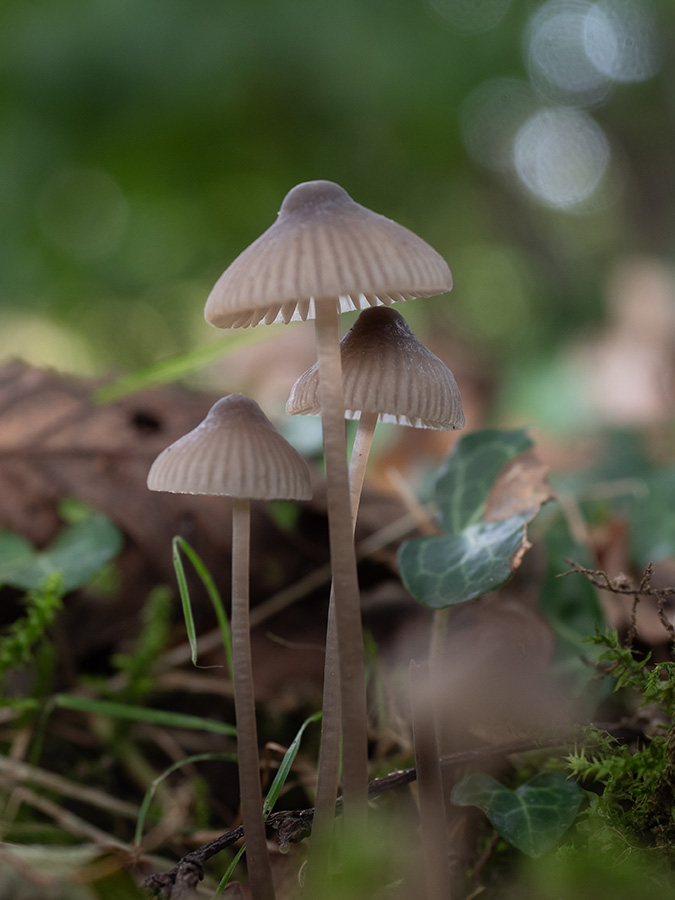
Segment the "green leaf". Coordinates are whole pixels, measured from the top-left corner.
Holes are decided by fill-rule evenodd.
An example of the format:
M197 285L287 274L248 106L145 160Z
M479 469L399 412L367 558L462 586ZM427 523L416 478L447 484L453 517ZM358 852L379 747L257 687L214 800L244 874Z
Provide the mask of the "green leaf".
M495 589L508 580L527 546L525 525L536 515L536 508L496 521L483 521L486 505L495 480L506 464L532 446L532 441L523 429L510 431L486 430L463 436L437 479L435 496L446 535L419 538L402 544L398 556L400 574L405 586L418 601L434 609L441 609L473 599Z
M203 584L211 601L221 633L230 681L234 682L231 637L228 618L219 592L205 564L187 541L179 536L174 536L172 543L172 557L178 585L186 627L186 631L191 649L192 664L197 667L198 648L196 631L187 581L180 553L181 549L185 553Z
M263 816L266 817L272 812L284 785L287 779L299 749L302 737L307 727L311 724L321 719L322 713L319 711L307 717L300 727L292 743L288 748L280 765L276 775L268 791L263 807Z
M472 433L462 437L444 467L440 470L435 489L435 499L439 509L443 528L447 533L456 535L468 526L479 522L482 518L489 493L493 483L503 466L518 454L533 447L533 442L524 429L512 430L485 430Z
M7 583L5 576L5 572L11 572L27 564L31 559L35 552L31 544L23 538L10 532L0 532L0 583Z
M404 585L418 601L435 609L441 609L473 599L496 588L507 580L512 574L511 561L525 540L525 525L532 518L531 513L526 513L495 522L482 522L469 526L457 535L431 536L406 542L400 548L398 558L400 572Z
M58 694L53 699L54 705L61 708L97 714L168 727L199 730L232 736L236 735L236 728L227 723L193 715L144 707L68 694Z
M584 795L575 782L560 773L542 773L512 791L487 774L478 773L467 776L456 785L452 793L452 802L458 806L475 806L482 810L499 834L511 844L529 856L537 858L553 848L574 820Z
M37 552L19 538L12 541L7 540L12 535L3 535L0 552L0 584L5 583L24 590L36 589L46 576L58 573L62 574L64 591L68 592L87 582L121 549L123 540L120 530L104 515L96 515L88 519L63 529L45 551Z

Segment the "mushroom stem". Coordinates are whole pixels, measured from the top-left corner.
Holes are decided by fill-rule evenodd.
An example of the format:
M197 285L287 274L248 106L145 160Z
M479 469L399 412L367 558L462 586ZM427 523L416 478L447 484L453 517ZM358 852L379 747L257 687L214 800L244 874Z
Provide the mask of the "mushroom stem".
M315 326L325 462L330 551L335 602L335 613L339 659L339 674L343 730L343 792L345 821L356 823L365 815L367 805L368 758L367 745L367 720L364 654L356 560L353 536L346 440L344 396L339 341L338 312L335 304L316 302Z
M418 786L421 833L424 858L424 878L427 900L449 900L452 896L443 787L439 757L438 743L433 710L433 703L428 700L433 695L429 667L410 662L410 681L414 752Z
M309 861L306 882L307 897L315 896L320 886L320 874L327 861L331 841L339 777L341 722L339 657L335 605L335 592L331 585L326 643L322 711L323 709L316 797L312 828L312 854ZM377 413L362 413L353 445L349 468L350 499L353 535L355 528L369 454L378 417Z
M232 575L232 597L231 630L240 797L246 845L246 860L252 900L275 900L275 896L263 817L263 805L260 775L251 655L249 613L250 519L250 503L248 499L233 498Z

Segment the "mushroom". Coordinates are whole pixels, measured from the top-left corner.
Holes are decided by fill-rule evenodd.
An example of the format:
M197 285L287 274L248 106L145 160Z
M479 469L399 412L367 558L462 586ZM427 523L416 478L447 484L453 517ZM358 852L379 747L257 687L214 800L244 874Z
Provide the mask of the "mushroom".
M233 523L232 542L232 596L231 629L240 798L246 843L247 865L253 900L274 900L274 891L262 812L263 804L260 780L251 657L249 615L250 500L292 499L305 500L312 495L308 465L276 430L255 401L241 394L232 394L216 402L202 422L163 451L152 464L147 481L149 490L232 496Z
M347 418L359 418L359 424L353 447L349 470L352 516L355 525L365 472L376 422L391 422L416 427L450 430L463 428L465 422L459 390L451 370L423 344L416 337L401 314L392 308L378 307L363 311L340 343ZM313 830L319 841L327 841L330 833L338 781L340 721L337 688L334 593L331 592L326 649L322 730L317 796ZM318 368L315 364L298 378L291 391L285 410L290 414L321 414Z
M339 340L338 313L349 309L383 305L420 296L431 296L451 289L451 272L442 257L418 236L402 226L355 203L342 187L326 180L298 184L285 197L275 223L236 258L216 283L206 303L205 318L209 323L223 328L315 318L325 463L330 549L336 609L343 723L343 787L345 819L359 818L366 809L368 772L365 673L358 584L351 518Z

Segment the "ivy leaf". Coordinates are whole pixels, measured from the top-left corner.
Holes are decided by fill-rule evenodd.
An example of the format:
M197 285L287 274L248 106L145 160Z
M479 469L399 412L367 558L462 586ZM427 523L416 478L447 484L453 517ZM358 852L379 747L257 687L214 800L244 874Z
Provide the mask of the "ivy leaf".
M435 485L435 499L440 512L443 530L450 534L458 534L469 525L478 523L482 519L492 485L500 471L514 456L531 448L534 444L524 429L507 431L490 429L472 433L461 438L446 464L440 471Z
M475 806L482 810L496 830L504 839L527 855L536 858L553 848L575 819L584 795L575 782L560 773L541 773L514 790L510 790L491 776L483 773L475 773L467 776L456 785L452 793L452 802L458 806Z
M2 583L2 573L7 570L11 570L27 563L34 554L34 550L31 544L23 538L10 532L2 532L0 535L0 583Z
M405 586L418 601L436 610L468 601L497 588L509 578L530 545L527 541L526 526L550 495L546 469L531 451L532 441L524 430L503 431L485 430L463 437L438 477L435 496L446 535L418 538L403 544L399 550L399 570Z
M528 513L495 522L481 522L467 527L459 535L431 536L406 542L399 550L399 568L404 584L411 594L424 604L437 610L468 601L497 588L511 575L513 559L522 548L525 535L525 526L531 517Z
M118 553L122 545L122 536L118 528L104 515L95 515L90 518L63 529L50 545L43 551L37 552L24 540L8 534L0 536L0 584L7 584L25 590L35 589L41 584L46 576L61 572L64 592L73 590L90 580L104 565Z

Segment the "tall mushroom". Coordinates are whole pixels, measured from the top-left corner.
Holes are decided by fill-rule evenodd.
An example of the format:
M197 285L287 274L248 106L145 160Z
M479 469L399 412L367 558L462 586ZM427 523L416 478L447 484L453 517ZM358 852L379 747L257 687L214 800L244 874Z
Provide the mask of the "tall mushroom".
M382 421L417 427L450 430L461 429L465 422L459 390L451 370L423 344L418 340L403 317L395 309L379 307L363 311L340 343L346 409L345 417L359 419L349 471L353 525L356 520L365 472L376 423ZM334 592L331 592L325 666L322 732L318 784L313 830L319 843L328 844L336 797L339 762L340 713L337 694L337 680ZM318 368L316 364L298 378L291 391L285 410L291 414L321 414L321 399ZM307 879L314 878L311 865Z
M218 401L198 426L165 449L152 464L147 481L150 490L232 496L233 523L232 544L232 598L231 629L240 795L246 844L247 867L253 900L274 900L274 891L262 812L263 804L260 780L250 642L249 609L250 499L310 499L311 487L308 467L290 444L280 435L255 402L244 395L232 394Z
M355 203L343 188L327 180L299 184L286 195L275 223L236 258L216 283L206 303L205 316L209 323L224 328L315 318L327 491L330 548L336 608L343 728L343 787L345 819L359 818L366 810L368 772L365 673L358 584L351 519L341 366L340 362L338 313L349 309L383 305L420 296L430 296L450 290L452 283L449 267L437 252L408 229Z

